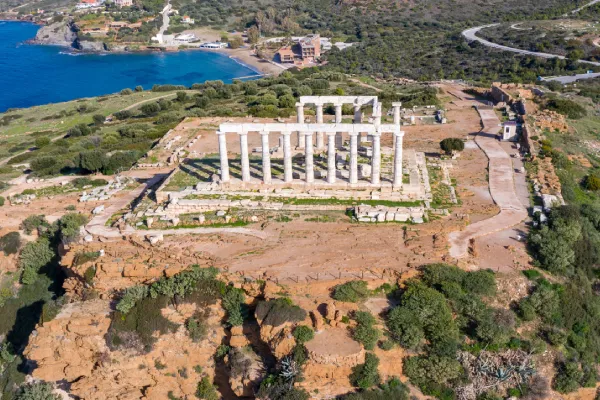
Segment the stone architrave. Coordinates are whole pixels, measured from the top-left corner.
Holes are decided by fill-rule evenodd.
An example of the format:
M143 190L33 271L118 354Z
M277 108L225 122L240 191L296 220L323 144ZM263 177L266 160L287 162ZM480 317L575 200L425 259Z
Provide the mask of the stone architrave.
M226 132L217 132L218 138L220 159L221 179L222 182L230 182L229 169L228 158L227 153L226 136Z
M270 149L269 144L269 132L261 132L262 148L262 162L263 182L266 184L271 184L272 181L271 172Z

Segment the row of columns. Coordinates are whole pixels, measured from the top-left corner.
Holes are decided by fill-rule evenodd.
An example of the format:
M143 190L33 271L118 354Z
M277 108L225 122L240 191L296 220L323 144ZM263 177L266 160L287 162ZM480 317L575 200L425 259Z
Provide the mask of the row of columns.
M309 184L314 183L314 159L313 132L301 132L305 146L305 181ZM372 135L372 168L371 183L375 185L381 184L381 132ZM395 132L394 137L394 172L393 185L399 188L402 184L402 149L404 132ZM328 166L327 181L330 185L336 182L336 155L335 132L327 132L327 162ZM263 181L266 185L272 183L269 137L269 132L260 132L262 143L262 163ZM284 182L291 183L293 179L292 154L291 147L291 132L282 132L283 138L284 174ZM358 138L360 133L350 133L350 165L349 184L358 184ZM230 182L229 164L227 155L226 132L217 132L218 137L221 171L221 182ZM242 182L250 182L250 170L248 150L248 132L240 133Z

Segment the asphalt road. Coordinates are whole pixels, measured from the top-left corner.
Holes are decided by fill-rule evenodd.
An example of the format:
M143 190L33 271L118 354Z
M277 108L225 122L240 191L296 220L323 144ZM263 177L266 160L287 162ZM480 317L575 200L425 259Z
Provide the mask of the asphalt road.
M499 25L500 24L491 24L489 25L480 26L468 29L462 32L462 35L469 41L476 41L488 47L511 52L523 55L528 55L550 59L554 58L565 59L566 57L559 55L547 53L530 51L521 49L514 48L494 43L482 38L478 37L477 33L483 29ZM595 73L591 74L582 74L570 76L542 77L542 81L557 81L563 83L571 83L583 79L588 79L600 76L600 73ZM596 66L600 66L600 62L596 62L585 60L577 60L581 63ZM600 1L600 0L596 0L586 6Z

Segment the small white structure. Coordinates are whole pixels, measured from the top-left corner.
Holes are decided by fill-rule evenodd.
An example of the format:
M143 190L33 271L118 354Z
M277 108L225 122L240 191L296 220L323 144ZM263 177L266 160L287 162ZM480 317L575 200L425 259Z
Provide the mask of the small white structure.
M197 40L197 36L196 38L195 34L182 34L175 37L175 41L185 43L193 42L193 41Z
M517 130L518 124L514 121L508 121L503 124L502 139L502 140L507 141L513 141L517 139Z
M194 24L195 22L195 20L186 15L182 19L182 23L187 24Z
M209 43L204 43L199 46L200 48L213 49L220 49L227 48L228 46L228 44L223 42L207 42Z

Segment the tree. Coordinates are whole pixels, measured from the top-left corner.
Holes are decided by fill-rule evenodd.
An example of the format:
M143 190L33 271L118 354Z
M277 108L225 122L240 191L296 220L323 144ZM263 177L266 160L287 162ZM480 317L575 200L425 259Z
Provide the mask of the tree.
M119 120L124 120L132 117L132 112L128 110L123 110L114 113L113 116Z
M459 152L464 150L464 143L461 139L455 138L446 138L441 141L440 144L441 149L447 153L447 154L451 154L454 152Z
M354 315L357 325L352 333L355 340L363 344L366 350L373 350L380 336L381 332L374 325L376 324L376 320L374 316L368 312L361 311L357 311Z
M39 232L40 228L45 228L49 226L48 222L46 220L44 215L31 215L24 219L21 223L20 227L26 234L30 235L33 231L38 230Z
M387 320L387 325L395 340L402 346L409 349L415 349L420 345L424 338L424 333L422 325L414 313L407 309L402 307L395 307L389 314Z
M144 90L143 87L138 85L138 86L135 87L135 92L142 92Z
M335 287L332 296L333 298L339 301L348 302L353 302L355 303L363 300L367 298L371 293L367 286L367 281L350 281L343 284L339 285Z
M51 140L47 137L40 137L35 139L35 147L39 149L40 148L42 148L50 144Z
M296 103L296 99L290 94L286 94L286 95L281 96L278 101L279 103L279 108L292 108L294 107Z
M257 26L253 26L248 29L247 34L248 42L251 44L257 44L260 38L260 34L259 30Z
M592 191L596 191L600 190L600 177L594 174L590 174L585 178L585 182L584 184L586 189Z
M195 103L197 107L203 109L207 107L210 103L210 99L207 97L203 95L196 97Z
M451 380L460 377L462 370L462 366L457 360L447 357L442 357L435 355L426 355L421 356L417 356L404 359L403 372L413 383L420 387L424 386L431 382L439 384L444 384Z
M79 153L79 167L83 169L87 170L91 172L97 172L102 169L106 162L106 158L104 153L98 150L93 150Z
M183 103L187 101L188 99L188 97L186 93L182 91L178 91L180 92L177 92L177 101L181 103Z
M82 214L76 213L71 212L64 215L59 221L59 226L62 240L67 243L72 241L78 238L80 234L80 227L84 225L88 220L86 216Z
M207 376L203 376L197 387L196 395L199 399L206 400L218 400L220 397L217 392L215 387Z
M233 36L229 41L229 47L232 49L238 49L243 46L243 40L242 38L238 36Z
M40 381L29 383L22 386L19 391L14 400L60 400L61 396L53 393L54 388L51 383Z
M34 242L30 242L26 244L21 252L19 260L19 266L22 272L21 281L25 284L31 284L35 282L40 269L50 262L55 254L50 247L50 243L46 238L42 238Z
M368 389L380 383L380 376L378 372L379 360L375 354L371 353L367 353L366 355L364 364L360 364L354 367L350 376L350 380L353 385L362 389Z
M104 116L100 114L96 114L92 116L93 120L93 121L96 126L100 126L103 125L106 119L105 116Z
M121 96L122 95L130 95L134 92L131 89L127 88L126 88L120 91Z
M157 113L161 111L161 106L157 103L149 103L142 105L141 109L140 109L143 114L147 116L153 116L157 114Z

